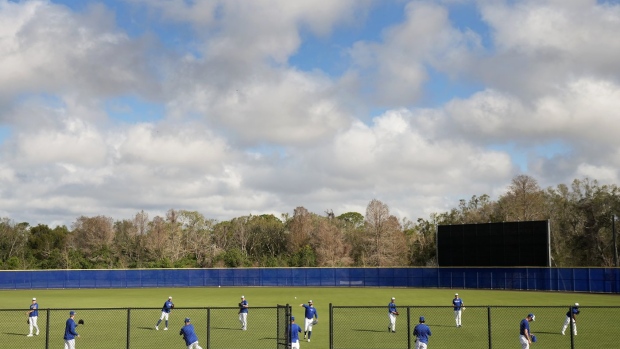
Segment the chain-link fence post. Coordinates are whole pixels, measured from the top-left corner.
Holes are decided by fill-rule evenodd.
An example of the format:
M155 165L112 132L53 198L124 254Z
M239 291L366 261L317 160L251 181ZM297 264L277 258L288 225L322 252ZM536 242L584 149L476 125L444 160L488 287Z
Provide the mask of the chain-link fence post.
M491 336L492 332L491 327L492 322L491 319L491 306L487 307L487 317L488 325L487 323L488 331L488 341L489 349L492 349L492 340Z
M127 333L126 342L126 348L129 349L130 349L130 336L131 318L131 310L129 307L127 310L127 330L126 335Z
M406 312L407 320L407 348L410 349L411 349L411 338L412 332L411 327L410 307L407 307L407 314Z
M333 334L334 326L333 328L334 323L333 318L333 308L332 303L329 303L329 324L330 322L329 329L329 348L332 349L333 349Z
M206 348L209 349L211 346L211 326L210 322L211 318L211 308L207 308L207 339Z
M49 349L49 345L50 327L50 309L47 309L46 312L46 335L45 348L48 349Z

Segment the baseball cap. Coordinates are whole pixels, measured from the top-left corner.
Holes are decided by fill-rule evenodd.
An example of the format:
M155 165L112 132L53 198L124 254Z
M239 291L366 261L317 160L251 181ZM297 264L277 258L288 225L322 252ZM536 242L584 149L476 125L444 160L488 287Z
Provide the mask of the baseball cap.
M531 313L527 315L529 316L527 317L531 317L533 322L534 320L535 322L535 315L532 313Z
M455 296L458 296L460 294L456 293L455 292Z
M579 306L579 303L575 303L575 306Z
M311 300L309 300L308 303L313 303L313 301Z
M172 296L169 296L168 299L172 299Z
M33 301L36 301L36 298L32 298Z
M185 318L185 322L190 322L190 318Z
M69 312L70 315L75 315L76 313L76 312L72 310L72 311Z
M424 316L420 316L419 321L421 322L425 322L425 317Z
M245 298L243 294L241 297L242 299Z
M393 300L395 300L395 297L390 298Z
M293 316L292 315L290 319L292 320L290 321L293 321L295 320L295 317Z

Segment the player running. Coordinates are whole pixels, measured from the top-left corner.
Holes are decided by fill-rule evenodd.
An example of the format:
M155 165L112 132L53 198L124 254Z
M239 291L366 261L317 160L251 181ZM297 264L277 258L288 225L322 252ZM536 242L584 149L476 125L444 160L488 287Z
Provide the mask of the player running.
M309 299L308 305L304 304L299 305L305 308L305 313L304 334L304 338L305 340L307 335L307 341L310 342L314 317L318 322L318 314L316 308L313 307L313 301Z
M171 311L174 307L174 305L172 301L172 297L170 296L166 302L164 304L162 308L162 314L155 327L156 330L159 330L159 326L161 322L165 319L165 326L164 330L168 330L168 322Z

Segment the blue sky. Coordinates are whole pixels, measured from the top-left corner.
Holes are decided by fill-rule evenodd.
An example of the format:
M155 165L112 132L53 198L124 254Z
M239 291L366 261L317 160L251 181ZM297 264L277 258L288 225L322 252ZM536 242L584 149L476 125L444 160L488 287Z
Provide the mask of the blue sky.
M311 0L214 0L16 1L0 0L0 157L0 217L33 223L70 224L79 216L107 215L117 219L129 218L144 209L153 217L173 208L199 211L209 218L224 220L247 214L288 213L300 205L317 214L331 209L337 214L353 211L362 213L373 198L388 204L393 215L413 220L455 207L460 199L483 194L500 197L514 177L522 173L534 177L542 188L586 177L606 183L618 183L620 155L618 136L620 100L620 37L620 1L573 0L441 0L435 1Z

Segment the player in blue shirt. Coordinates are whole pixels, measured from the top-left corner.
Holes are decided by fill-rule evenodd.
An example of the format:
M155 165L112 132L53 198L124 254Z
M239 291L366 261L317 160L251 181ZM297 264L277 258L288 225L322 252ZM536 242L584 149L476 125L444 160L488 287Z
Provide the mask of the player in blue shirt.
M318 322L318 314L316 308L313 307L313 301L309 299L308 305L304 304L299 305L305 308L304 336L304 340L305 339L307 335L307 341L310 342L311 335L312 331L312 323L315 317Z
M455 295L453 301L452 301L455 318L456 326L457 328L462 327L461 319L462 309L462 308L464 304L462 299L460 298L458 293L455 293Z
M199 346L198 342L198 338L195 332L194 326L190 323L190 318L185 318L185 326L182 327L180 331L180 335L182 335L187 347L187 349L203 349Z
M156 330L159 330L158 326L165 318L165 326L164 330L168 330L168 322L171 311L174 307L174 306L171 295L168 299L164 304L162 308L162 314L155 327Z
M576 321L576 317L580 312L579 307L579 303L575 303L571 308L566 314L566 318L561 332L562 335L565 335L565 331L569 325L571 320L572 320L573 324L573 333L576 337L577 333Z
M65 342L64 349L75 349L75 337L79 338L80 336L76 331L77 326L74 319L76 312L74 311L70 311L70 316L66 323L65 332L63 337Z
M431 331L429 327L425 323L425 317L421 316L419 319L419 324L414 327L413 335L417 337L415 344L415 349L427 349L428 346L429 336L431 336Z
M397 310L395 302L395 297L391 297L391 301L388 305L388 313L389 321L388 332L396 332L395 330L396 322Z
M244 296L242 294L241 298L241 302L239 304L239 320L241 324L241 330L247 330L247 323L248 307L248 303Z
M300 326L299 325L295 323L295 317L291 315L291 324L289 329L290 337L291 349L300 349L299 335L302 331Z
M531 313L524 319L520 321L520 342L522 346L522 349L529 349L529 347L532 342L529 322L534 321L535 321L535 315Z
M37 323L38 321L38 310L39 306L37 302L36 298L32 298L32 303L29 308L29 311L25 313L29 316L29 333L26 337L32 337L33 335L33 329L36 328L36 335L39 335L39 328Z

